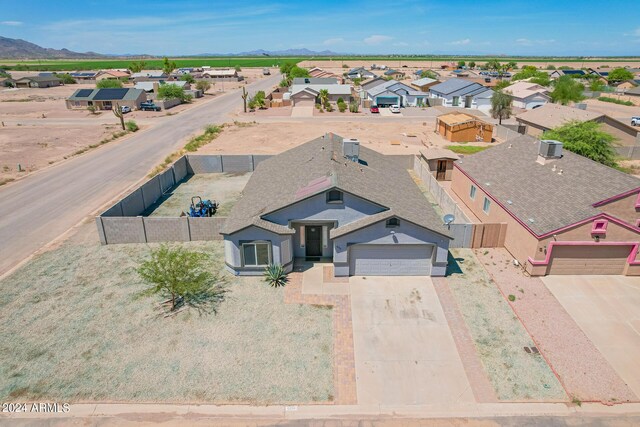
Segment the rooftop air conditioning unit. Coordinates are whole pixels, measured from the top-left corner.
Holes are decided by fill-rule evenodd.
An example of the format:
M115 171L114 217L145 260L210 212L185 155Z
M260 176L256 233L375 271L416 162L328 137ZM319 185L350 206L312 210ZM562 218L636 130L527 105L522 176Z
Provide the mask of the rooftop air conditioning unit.
M344 138L342 143L343 155L348 159L357 163L359 159L359 147L360 145L359 140L350 138Z
M546 158L558 158L562 157L562 142L554 140L540 140L539 156Z

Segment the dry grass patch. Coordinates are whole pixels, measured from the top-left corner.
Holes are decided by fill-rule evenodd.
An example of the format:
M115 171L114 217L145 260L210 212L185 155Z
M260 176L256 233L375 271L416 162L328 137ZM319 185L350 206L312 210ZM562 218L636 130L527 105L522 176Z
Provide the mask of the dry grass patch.
M147 286L134 271L153 245L108 245L70 241L56 249L39 256L0 283L0 392L2 400L114 401L155 402L247 402L255 404L326 401L333 395L331 310L309 306L283 304L283 289L272 289L259 278L241 278L229 276L229 293L221 304L217 315L200 315L194 310L188 310L168 319L158 315L159 297L135 297ZM222 271L223 243L219 242L186 242L185 247L210 253L209 269Z

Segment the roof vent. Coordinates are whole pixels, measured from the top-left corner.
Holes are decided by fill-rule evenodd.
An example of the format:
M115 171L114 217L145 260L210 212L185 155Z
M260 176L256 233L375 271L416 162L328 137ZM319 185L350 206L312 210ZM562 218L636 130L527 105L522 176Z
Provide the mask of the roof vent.
M349 139L345 138L342 142L342 146L343 152L344 157L354 162L359 162L359 147L360 145L359 140L350 138Z

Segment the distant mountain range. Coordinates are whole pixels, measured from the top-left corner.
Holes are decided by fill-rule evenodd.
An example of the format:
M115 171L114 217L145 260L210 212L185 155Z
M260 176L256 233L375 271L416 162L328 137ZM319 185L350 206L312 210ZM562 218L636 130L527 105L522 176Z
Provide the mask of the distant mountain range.
M0 36L0 58L15 59L39 59L92 58L99 58L104 56L94 52L79 53L65 49L60 49L44 48L40 46L21 39L13 39Z

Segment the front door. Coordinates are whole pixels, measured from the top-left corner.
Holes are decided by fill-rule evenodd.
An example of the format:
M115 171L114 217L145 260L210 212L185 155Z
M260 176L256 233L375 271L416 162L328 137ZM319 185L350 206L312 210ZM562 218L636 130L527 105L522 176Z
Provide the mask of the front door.
M322 256L322 226L305 226L305 237L306 257L318 257Z
M439 180L445 180L446 176L446 160L438 160L437 166L437 170L436 179Z

